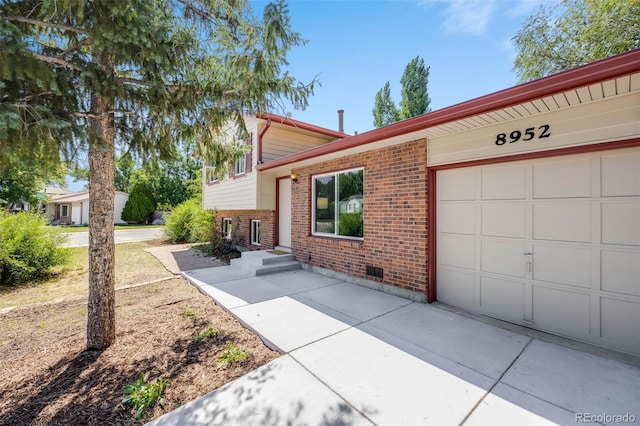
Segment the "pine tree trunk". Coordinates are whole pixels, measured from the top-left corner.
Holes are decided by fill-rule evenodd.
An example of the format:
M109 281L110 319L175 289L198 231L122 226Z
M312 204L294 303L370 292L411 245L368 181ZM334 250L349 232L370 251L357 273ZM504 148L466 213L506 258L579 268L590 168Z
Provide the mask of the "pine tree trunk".
M92 134L89 152L89 284L87 338L87 348L93 350L103 350L110 346L115 339L115 281L114 206L115 191L114 178L115 171L114 158L114 120L112 99L94 94L91 98L90 130ZM112 58L99 55L95 55L94 59L104 70L113 72L113 63Z

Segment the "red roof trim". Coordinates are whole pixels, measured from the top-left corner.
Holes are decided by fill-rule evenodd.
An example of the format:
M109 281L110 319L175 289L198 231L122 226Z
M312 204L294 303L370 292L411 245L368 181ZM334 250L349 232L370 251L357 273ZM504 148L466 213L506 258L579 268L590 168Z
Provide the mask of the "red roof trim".
M576 68L516 86L429 113L337 141L271 161L257 166L257 170L267 170L288 164L394 137L472 116L481 114L584 86L626 75L640 71L640 48L632 51L598 61Z
M267 120L271 119L272 122L287 125L296 128L310 131L332 137L336 138L341 139L348 137L349 135L344 133L325 128L300 121L270 113L260 113L255 116L258 118Z

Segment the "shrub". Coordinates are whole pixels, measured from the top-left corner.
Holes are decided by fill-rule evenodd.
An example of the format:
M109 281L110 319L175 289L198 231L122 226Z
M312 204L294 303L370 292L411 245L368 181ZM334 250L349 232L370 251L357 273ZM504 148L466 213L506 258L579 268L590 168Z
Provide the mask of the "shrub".
M172 242L205 242L210 240L215 230L215 211L202 209L200 200L197 198L193 198L182 203L174 208L172 212L165 218L165 233Z
M0 285L11 285L44 277L49 274L51 268L69 262L70 250L60 246L69 238L61 233L60 229L47 226L47 220L41 215L30 212L21 212L16 214L0 213Z
M147 223L150 216L156 209L156 203L152 193L147 184L143 182L138 182L132 189L126 202L121 215L123 221L134 223Z
M163 408L165 403L164 393L168 383L168 379L158 379L153 383L145 384L145 378L142 372L137 380L133 383L126 386L124 389L125 398L120 402L132 407L136 411L135 418L139 420L142 416L147 408L151 407L157 402Z

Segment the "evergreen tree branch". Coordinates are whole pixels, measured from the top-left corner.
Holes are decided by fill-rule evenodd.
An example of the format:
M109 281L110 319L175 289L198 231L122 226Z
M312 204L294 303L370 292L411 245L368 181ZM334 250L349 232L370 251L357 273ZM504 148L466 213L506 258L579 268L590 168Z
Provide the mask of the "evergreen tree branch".
M75 45L63 51L56 55L56 57L61 59L66 57L72 53L76 52L82 48L90 45L92 41L90 38L86 38L81 41Z
M53 57L45 55L40 54L35 52L31 52L34 57L39 60L44 62L62 66L68 68L78 71L82 71L82 67L71 63L62 59L58 57Z
M34 19L21 16L6 16L5 19L18 22L26 23L43 27L57 29L86 35L89 34L88 31L78 28L61 24Z

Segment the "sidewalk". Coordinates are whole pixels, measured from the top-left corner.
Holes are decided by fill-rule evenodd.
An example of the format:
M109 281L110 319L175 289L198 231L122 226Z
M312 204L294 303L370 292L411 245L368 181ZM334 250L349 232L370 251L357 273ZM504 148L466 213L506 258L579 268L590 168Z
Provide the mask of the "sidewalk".
M426 425L502 425L604 423L640 422L640 360L601 349L514 326L508 326L464 315L442 306L419 303L305 270L279 273L257 277L233 265L185 272L185 277L261 336L269 345L283 353L281 357L257 370L155 420L149 425Z

